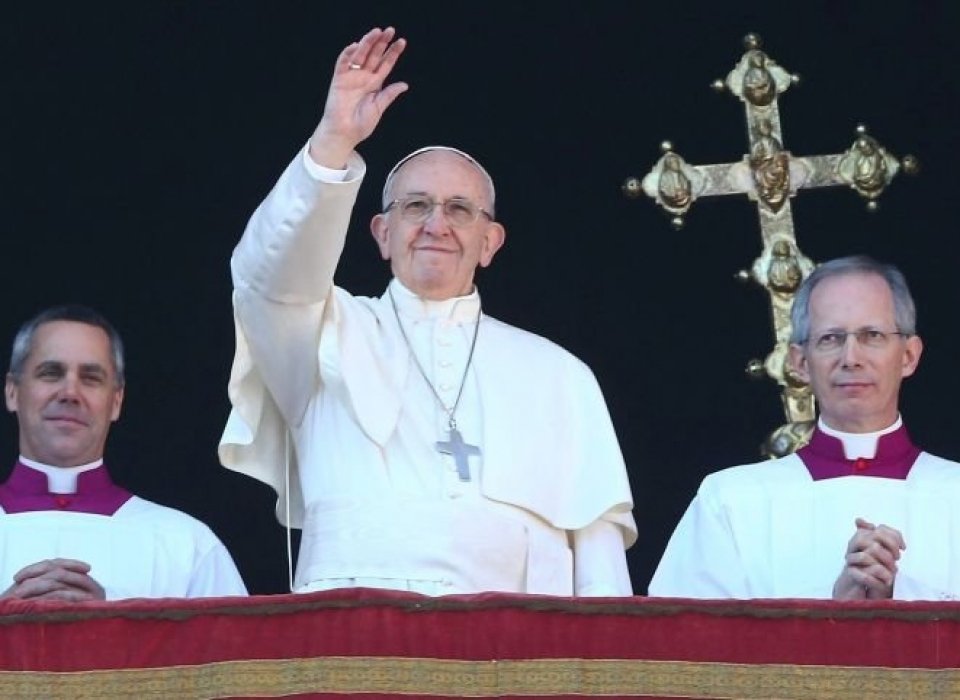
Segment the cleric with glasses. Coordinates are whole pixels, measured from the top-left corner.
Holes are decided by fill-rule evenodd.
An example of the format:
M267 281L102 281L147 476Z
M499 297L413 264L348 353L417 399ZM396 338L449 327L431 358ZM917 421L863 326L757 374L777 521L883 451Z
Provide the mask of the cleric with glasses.
M899 412L901 381L915 372L924 346L915 329L915 306L903 275L894 267L860 256L833 260L817 267L798 289L791 313L792 334L789 359L796 377L809 382L820 411L810 443L784 458L725 469L707 476L673 534L649 588L650 595L711 598L952 599L960 593L960 465L924 452L911 441Z
M279 493L279 518L303 530L292 589L299 592L348 587L397 589L431 595L494 591L585 596L630 596L633 592L624 550L638 537L627 473L610 417L595 376L582 361L548 340L495 319L483 302L474 276L489 265L506 240L506 227L496 219L494 181L477 159L457 148L428 145L401 159L386 176L379 210L369 224L379 256L389 264L392 279L379 297L357 296L334 284L334 276L366 165L356 150L373 132L407 84L386 81L407 43L390 28L376 29L344 48L336 62L323 113L307 147L296 156L250 222L232 257L238 344L229 391L233 409L219 449L222 464L267 483Z

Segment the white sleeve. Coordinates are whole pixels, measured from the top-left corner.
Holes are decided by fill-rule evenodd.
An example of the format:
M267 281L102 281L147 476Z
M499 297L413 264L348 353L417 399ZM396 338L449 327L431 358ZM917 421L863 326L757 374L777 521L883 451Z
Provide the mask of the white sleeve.
M718 507L701 493L694 498L672 535L662 558L649 585L649 596L700 598L750 598L748 579L740 558L731 528Z
M574 591L576 596L611 597L634 595L625 555L623 534L620 526L607 520L599 519L589 525L573 532L574 564Z
M190 581L186 597L197 597L242 596L249 594L233 560L223 544L218 540L204 553L200 553L197 563Z
M317 163L309 156L309 143L301 151L303 164L307 171L315 180L329 183L343 182L347 180L349 173L349 168L345 169L332 169Z
M954 601L960 599L957 593L940 588L932 586L925 582L912 577L902 570L896 574L892 595L892 599L899 600Z
M238 349L231 384L239 383L253 366L288 423L297 424L317 388L318 372L317 348L326 305L333 288L333 276L343 248L352 210L365 169L359 155L352 154L346 171L331 171L315 164L308 168L309 158L302 151L286 169L269 195L253 214L231 260Z

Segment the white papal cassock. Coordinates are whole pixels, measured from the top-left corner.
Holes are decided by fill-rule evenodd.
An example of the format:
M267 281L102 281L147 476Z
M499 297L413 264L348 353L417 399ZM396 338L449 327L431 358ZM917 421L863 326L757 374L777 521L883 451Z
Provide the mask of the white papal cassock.
M233 408L219 448L222 464L270 484L278 493L278 518L304 530L294 586L296 591L352 586L408 589L430 594L506 591L573 595L632 595L624 551L637 537L626 470L601 392L591 372L581 361L549 341L483 315L455 421L465 441L481 448L481 457L470 457L470 481L459 479L452 457L437 452L434 443L446 437L447 416L418 370L405 343L389 297L357 297L332 284L365 164L354 153L345 172L317 168L303 151L254 214L232 260L237 347L229 388ZM419 298L395 280L389 284L413 350L445 404L453 406L467 363L480 306L479 293L436 303ZM291 427L289 487L284 465L287 425Z

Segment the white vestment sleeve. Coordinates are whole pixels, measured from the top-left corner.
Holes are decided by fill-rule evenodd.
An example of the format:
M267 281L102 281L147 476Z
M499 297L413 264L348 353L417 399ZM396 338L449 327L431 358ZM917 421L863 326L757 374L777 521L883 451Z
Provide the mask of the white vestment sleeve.
M892 594L892 599L905 601L916 600L937 601L958 600L958 595L948 590L930 585L901 571L896 576Z
M573 533L574 565L574 595L579 596L612 597L633 595L624 549L624 537L620 525L600 518L587 526Z
M218 541L205 553L198 557L197 563L190 581L187 597L208 597L242 595L248 594L244 583L231 557L223 544Z
M323 168L312 167L302 151L282 174L272 191L253 214L232 258L236 351L228 388L232 408L218 450L222 465L270 485L278 494L278 518L299 528L303 515L301 488L292 455L289 459L289 476L285 475L286 434L288 425L299 425L308 404L319 386L319 363L317 353L323 323L332 312L327 301L333 296L333 275L344 244L351 213L366 167L357 153L350 156L346 173L334 173L334 181L323 181ZM290 510L281 507L289 494Z
M729 524L716 503L701 493L694 498L675 530L649 586L649 596L701 598L751 598L748 580Z
M308 402L316 393L318 373L317 348L326 301L332 290L334 272L343 248L351 212L365 169L362 160L355 154L350 158L346 181L340 182L321 182L305 166L303 155L298 155L281 176L273 190L252 216L231 260L235 294L234 299L239 332L245 340L255 368L288 423L298 424Z

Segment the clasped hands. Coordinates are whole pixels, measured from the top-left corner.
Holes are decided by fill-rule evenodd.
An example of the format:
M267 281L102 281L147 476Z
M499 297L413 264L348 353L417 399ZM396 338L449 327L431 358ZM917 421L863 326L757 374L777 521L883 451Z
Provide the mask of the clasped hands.
M42 561L26 566L14 575L14 584L1 594L0 598L13 598L39 600L54 600L70 602L82 602L106 599L105 592L101 585L89 575L91 569L90 565L78 560L58 558Z
M834 585L833 598L838 600L891 599L898 568L897 562L906 546L902 534L894 528L884 525L876 525L858 517L855 522L856 532L848 543L844 566Z

